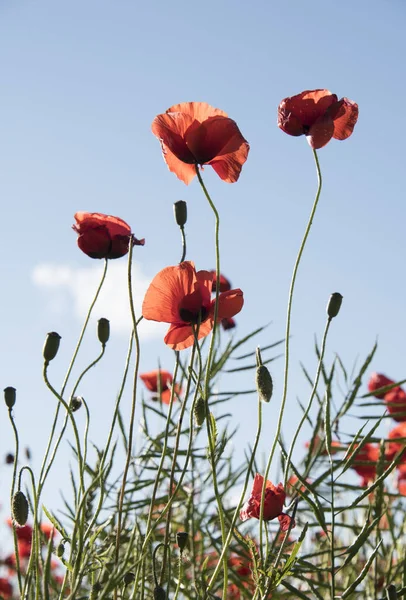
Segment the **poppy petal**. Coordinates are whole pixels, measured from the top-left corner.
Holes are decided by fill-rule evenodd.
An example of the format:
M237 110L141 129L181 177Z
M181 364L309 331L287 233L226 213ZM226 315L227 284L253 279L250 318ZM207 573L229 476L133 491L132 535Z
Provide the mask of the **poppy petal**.
M191 164L195 163L195 159L191 151L186 143L185 134L190 128L194 129L200 126L191 116L178 112L174 113L167 113L159 115L153 120L152 127L152 132L173 154L183 162ZM195 122L195 127L192 126Z
M210 271L201 270L196 273L197 281L198 281L202 297L202 305L208 307L211 303L211 299L213 280L213 273Z
M97 213L91 213L80 211L75 213L74 217L78 225L74 226L75 230L81 233L85 230L94 228L98 226L105 226L112 237L117 235L128 236L131 234L131 228L126 222L118 217Z
M295 521L288 515L284 513L283 513L278 516L279 524L280 522L280 527L282 532L287 532L290 527L294 528L295 526ZM291 524L292 521L292 526Z
M323 147L330 141L333 136L334 132L334 123L331 117L327 114L325 114L316 121L311 127L307 136L306 137L309 144L313 149L319 149Z
M193 119L201 123L207 119L211 117L217 116L228 117L227 113L219 109L213 107L207 103L203 102L184 102L172 106L165 112L170 113L179 112L189 116Z
M186 141L188 146L199 164L209 163L213 159L220 156L232 153L237 152L243 144L247 144L238 127L235 121L226 117L218 116L209 118L198 128L189 128L186 134Z
M144 298L142 309L142 313L145 319L161 322L178 323L181 321L178 308L184 297L192 293L196 287L197 281L194 263L190 261L185 261L176 266L166 267L155 276L150 285Z
M187 324L172 324L167 333L164 339L165 344L174 350L182 350L192 346L194 342L194 334L191 325ZM200 324L198 339L200 339L208 335L212 329L212 323L210 319Z
M286 98L280 103L278 110L278 126L285 132L291 135L296 136L306 132L318 119L323 116L328 108L337 101L337 96L326 89L317 89L315 90L307 90L297 95Z
M196 166L193 164L188 164L183 162L172 153L161 141L161 145L163 157L165 161L170 172L174 173L177 177L187 185L189 185L196 175Z
M352 133L358 118L358 105L354 102L344 97L338 104L340 105L336 111L334 104L329 112L333 119L334 123L334 131L333 138L340 140L346 140Z
M241 311L244 303L243 292L239 289L234 289L227 292L221 293L219 297L218 314L218 320L221 320L225 318L230 318L234 316ZM212 310L214 315L214 309L215 299L212 302Z

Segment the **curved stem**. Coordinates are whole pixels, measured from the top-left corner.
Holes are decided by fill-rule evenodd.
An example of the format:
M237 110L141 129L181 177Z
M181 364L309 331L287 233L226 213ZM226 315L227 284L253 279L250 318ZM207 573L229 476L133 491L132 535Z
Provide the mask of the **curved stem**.
M289 362L291 315L292 311L293 297L297 274L300 262L313 221L314 216L318 205L322 187L322 178L317 153L314 149L313 154L316 166L318 182L318 186L315 199L294 266L291 280L288 298L285 338L285 358L283 388L282 398L274 440L271 449L268 459L265 472L261 497L259 530L261 559L263 559L263 518L266 483L269 472L280 434L286 401L288 386Z
M19 439L17 427L16 427L12 413L12 408L9 408L8 411L10 421L13 429L15 441L15 448L12 481L10 502L10 506L12 507L16 481L17 475L17 469L19 450ZM20 565L18 547L18 541L15 529L13 525L13 531L14 549L16 560L16 568L18 579L18 584L19 588L20 596L22 596L22 581L20 569ZM18 485L18 489L20 489L20 485Z
M186 252L187 248L186 243L186 239L184 227L180 227L180 228L182 240L182 254L181 258L180 263L184 262L186 257Z

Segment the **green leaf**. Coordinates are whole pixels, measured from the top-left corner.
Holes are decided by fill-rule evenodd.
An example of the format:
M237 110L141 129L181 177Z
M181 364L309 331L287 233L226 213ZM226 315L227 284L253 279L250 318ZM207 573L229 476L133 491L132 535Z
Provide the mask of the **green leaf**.
M70 541L70 538L68 534L62 525L59 521L53 514L48 511L44 505L42 505L42 508L47 517L55 528L61 535L65 540Z

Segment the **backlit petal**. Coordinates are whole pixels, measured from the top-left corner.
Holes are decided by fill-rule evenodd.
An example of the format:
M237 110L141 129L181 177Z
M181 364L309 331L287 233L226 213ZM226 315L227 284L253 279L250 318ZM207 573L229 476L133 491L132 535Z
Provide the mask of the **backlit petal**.
M352 133L358 118L358 105L354 102L344 97L338 104L340 105L337 111L334 104L332 107L330 113L334 122L334 132L333 136L335 139L342 140L347 139Z
M296 136L307 131L300 131L300 125L305 128L310 128L318 118L325 114L326 110L337 101L337 96L326 89L317 89L315 90L307 90L297 95L286 98L280 103L278 110L278 126L287 133Z
M131 235L131 228L125 221L115 216L98 213L90 213L82 211L78 211L74 216L77 224L74 228L81 233L85 230L94 228L98 226L106 226L111 236L119 235L126 236Z
M239 289L234 289L229 291L221 293L219 297L218 316L218 320L221 320L225 318L230 318L234 316L241 311L244 303L243 292ZM214 315L214 299L212 305L212 310Z
M215 108L208 104L204 102L184 102L172 106L165 112L169 113L174 112L179 112L189 116L201 123L205 120L210 117L216 116L220 116L227 117L227 113L219 109Z
M178 325L173 323L169 329L163 341L171 348L175 350L182 350L192 346L194 342L194 337L191 325L187 324ZM212 323L210 319L208 319L200 325L198 339L200 339L208 335L212 329Z
M243 144L247 144L238 127L235 121L226 117L218 116L209 118L198 128L189 128L186 134L186 140L188 147L191 151L199 164L209 163L213 159L225 155L237 152Z
M321 117L314 123L310 129L309 133L306 137L309 144L313 149L319 149L326 145L330 141L333 136L334 130L334 123L331 117L327 113Z
M155 118L152 124L152 133L162 142L164 151L164 146L170 150L178 159L189 164L193 164L196 162L194 157L187 145L185 135L187 131L191 128L192 132L198 126L198 122L193 128L194 119L189 115L178 112L173 113L167 113L159 115Z
M182 161L178 158L161 142L163 157L168 167L169 171L173 172L177 177L187 185L191 182L196 175L196 168L194 164L188 164Z

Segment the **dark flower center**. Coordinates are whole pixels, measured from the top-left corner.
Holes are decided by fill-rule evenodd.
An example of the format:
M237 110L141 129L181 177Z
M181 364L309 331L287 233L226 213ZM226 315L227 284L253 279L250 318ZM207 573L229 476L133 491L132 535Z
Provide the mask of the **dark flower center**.
M189 310L185 308L180 308L179 313L181 320L185 322L185 323L196 324L200 321L201 323L205 321L208 315L208 311L203 305L197 313Z

